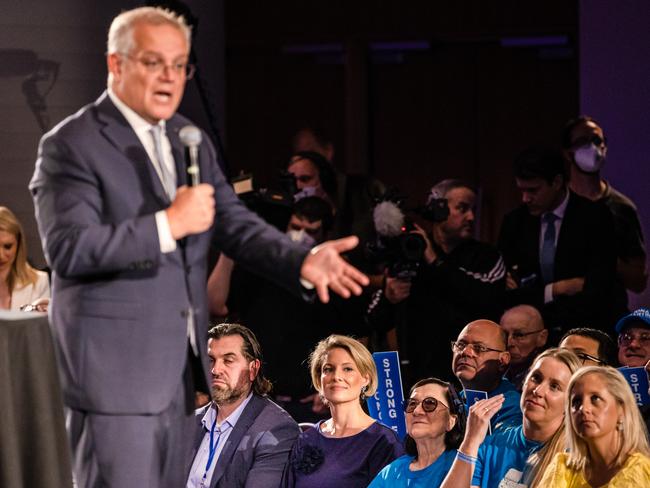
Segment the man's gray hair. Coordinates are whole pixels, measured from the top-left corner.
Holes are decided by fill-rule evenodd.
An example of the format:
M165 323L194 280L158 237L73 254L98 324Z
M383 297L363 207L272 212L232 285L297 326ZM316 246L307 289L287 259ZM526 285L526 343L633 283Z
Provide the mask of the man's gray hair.
M107 50L107 54L120 53L129 53L133 47L134 42L133 37L134 26L139 23L144 23L152 25L158 25L167 24L176 27L185 35L189 47L191 43L191 29L187 24L183 17L168 10L158 7L141 7L120 13L112 22L108 33Z
M459 188L466 188L470 190L475 194L477 194L476 188L465 180L457 179L446 179L441 181L435 185L431 188L430 193L428 197L428 203L433 199L445 198L450 191Z

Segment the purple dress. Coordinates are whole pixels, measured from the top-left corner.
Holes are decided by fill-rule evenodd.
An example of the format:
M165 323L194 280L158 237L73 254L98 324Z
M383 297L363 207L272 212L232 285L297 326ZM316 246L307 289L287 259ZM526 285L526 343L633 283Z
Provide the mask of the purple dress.
M363 431L350 437L336 438L327 437L320 432L321 421L317 426L302 433L294 445L284 473L282 487L289 488L366 488L382 468L403 454L403 445L393 430L377 422Z

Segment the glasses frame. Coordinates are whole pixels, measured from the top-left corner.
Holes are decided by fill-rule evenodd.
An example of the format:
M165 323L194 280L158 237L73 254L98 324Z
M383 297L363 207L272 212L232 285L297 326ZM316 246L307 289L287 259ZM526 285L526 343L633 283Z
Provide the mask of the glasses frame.
M448 405L437 399L433 397L426 397L421 400L410 398L403 402L403 408L405 413L413 413L418 406L418 405L422 405L422 410L427 413L431 413L436 411L439 405L441 405L448 409L450 409ZM424 402L434 403L434 407L430 410L429 407L425 407L426 403ZM410 408L413 403L415 405L411 408Z
M462 341L451 341L451 347L452 351L460 353L464 351L467 347L471 347L472 350L475 354L480 355L489 352L493 352L504 353L508 351L486 347L482 344L470 343L466 343ZM456 345L460 342L465 346L461 348Z
M595 362L600 365L606 365L606 362L599 358L583 352L576 352L575 354L581 361L584 366L585 362L585 361L590 360Z
M191 80L196 72L196 65L190 62L178 63L172 63L166 64L158 57L155 62L148 63L143 59L127 53L119 53L120 55L129 59L142 65L147 72L153 74L161 74L165 69L169 68L170 70L178 75L184 75L186 80ZM176 68L180 65L184 65L182 71Z
M547 329L544 328L533 331L526 332L524 333L516 332L512 334L508 334L508 338L509 338L515 341L518 341L530 335L538 333L543 331Z
M632 335L627 332L622 332L624 333L619 334L617 341L618 345L626 347L629 346L633 340L637 340L640 344L644 345L650 341L650 333L645 333L638 335Z

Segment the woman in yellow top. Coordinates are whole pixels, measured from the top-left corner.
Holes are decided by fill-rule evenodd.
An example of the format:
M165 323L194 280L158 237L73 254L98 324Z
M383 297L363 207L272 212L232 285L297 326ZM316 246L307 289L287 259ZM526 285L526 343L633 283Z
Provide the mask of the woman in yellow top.
M594 488L598 487L621 488L650 486L650 448L644 424L630 388L625 379L616 369L609 367L592 366L580 369L573 376L569 384L565 420L569 452L558 453L543 475L540 486L558 488Z

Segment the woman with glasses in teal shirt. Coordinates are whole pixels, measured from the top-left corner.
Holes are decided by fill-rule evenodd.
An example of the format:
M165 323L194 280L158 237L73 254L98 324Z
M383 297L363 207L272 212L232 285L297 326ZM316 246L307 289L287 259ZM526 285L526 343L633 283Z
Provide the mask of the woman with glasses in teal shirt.
M404 405L406 417L407 436L405 440L405 449L407 453L382 469L369 486L370 488L399 487L417 488L422 487L439 487L450 468L456 456L456 449L460 443L464 432L465 416L462 404L452 385L435 378L426 378L414 384Z

